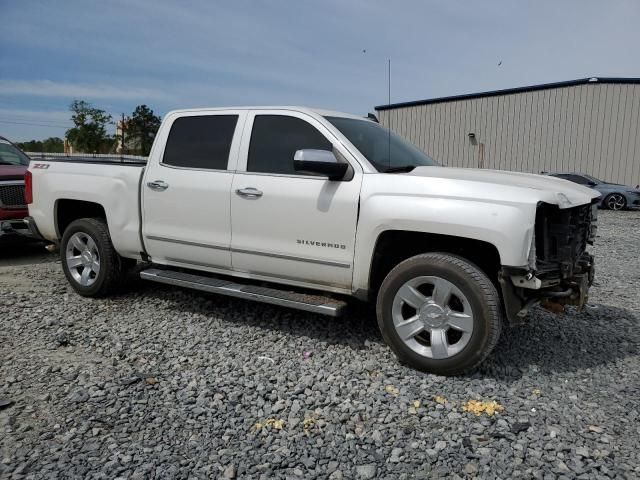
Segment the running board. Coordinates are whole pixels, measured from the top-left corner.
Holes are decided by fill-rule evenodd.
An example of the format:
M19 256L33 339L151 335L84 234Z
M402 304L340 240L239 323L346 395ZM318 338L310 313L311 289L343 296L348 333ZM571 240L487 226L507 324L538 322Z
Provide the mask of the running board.
M282 306L335 317L342 315L347 306L347 302L327 296L294 292L276 288L237 283L223 278L198 275L176 271L152 268L139 272L142 279L219 294L255 301Z

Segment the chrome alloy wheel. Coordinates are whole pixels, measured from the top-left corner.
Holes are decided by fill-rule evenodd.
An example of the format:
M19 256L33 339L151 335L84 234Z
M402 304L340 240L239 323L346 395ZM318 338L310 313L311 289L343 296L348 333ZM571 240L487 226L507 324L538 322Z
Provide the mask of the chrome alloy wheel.
M434 359L445 359L453 356L462 351L469 342L474 326L474 318L470 303L464 294L452 283L440 277L434 276L420 276L407 281L397 292L394 298L392 308L392 316L395 329L402 341L417 354Z
M68 240L66 251L66 261L68 269L75 281L82 286L91 286L96 280L100 271L100 256L95 242L88 234L81 232L77 232Z
M612 210L620 210L625 207L626 201L623 195L618 193L613 193L607 197L606 202L607 207Z

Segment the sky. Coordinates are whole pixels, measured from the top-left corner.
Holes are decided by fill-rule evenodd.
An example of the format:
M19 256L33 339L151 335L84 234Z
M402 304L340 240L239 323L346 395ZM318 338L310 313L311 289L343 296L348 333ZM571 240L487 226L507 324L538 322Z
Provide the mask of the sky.
M245 105L305 105L363 115L388 102L387 59L391 59L391 103L596 76L619 77L640 77L640 2L636 0L596 1L589 0L539 1L494 0L472 1L381 1L369 0L211 1L119 0L75 1L0 0L0 135L19 141L63 135L71 125L68 107L73 98L86 100L116 117L131 113L138 104L146 104L161 116L175 108Z

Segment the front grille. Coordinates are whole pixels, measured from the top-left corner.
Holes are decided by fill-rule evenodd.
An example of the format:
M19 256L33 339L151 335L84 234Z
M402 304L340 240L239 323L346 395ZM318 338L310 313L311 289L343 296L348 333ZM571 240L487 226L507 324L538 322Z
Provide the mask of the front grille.
M592 244L595 236L595 207L590 204L566 209L562 209L552 205L544 204L538 207L536 218L536 269L538 273L559 273L561 278L569 278L573 276L574 271L587 247L587 245Z
M24 184L12 185L0 185L0 205L7 207L23 207L26 205L25 196L25 188Z

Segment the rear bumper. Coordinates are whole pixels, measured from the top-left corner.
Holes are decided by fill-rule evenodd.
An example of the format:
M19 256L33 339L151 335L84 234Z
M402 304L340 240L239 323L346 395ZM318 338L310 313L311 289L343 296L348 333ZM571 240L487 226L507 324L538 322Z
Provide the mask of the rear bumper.
M21 238L26 238L35 240L46 241L40 233L32 217L27 217L23 219L0 220L0 238L6 238L10 237Z
M23 220L26 225L32 237L38 239L38 240L47 241L41 234L33 218L34 217L28 216Z
M26 236L30 238L31 234L24 220L25 219L13 219L11 220L0 220L0 238L11 236Z
M7 221L22 221L28 214L28 209L25 207L7 207L0 204L0 222Z

